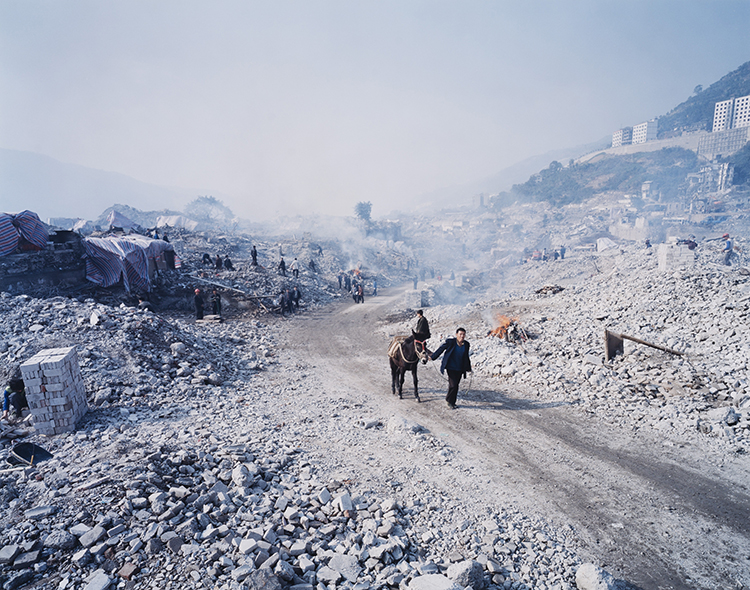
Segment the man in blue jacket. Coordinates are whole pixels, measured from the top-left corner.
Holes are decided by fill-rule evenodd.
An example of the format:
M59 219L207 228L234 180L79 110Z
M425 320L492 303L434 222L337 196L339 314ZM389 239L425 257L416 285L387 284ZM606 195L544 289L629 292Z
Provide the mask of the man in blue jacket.
M459 385L461 378L466 376L466 372L472 372L469 354L470 343L465 340L466 330L458 327L455 338L449 338L431 355L431 359L435 360L444 354L440 370L442 374L447 370L449 383L448 392L446 398L447 405L452 409L456 409L456 402Z

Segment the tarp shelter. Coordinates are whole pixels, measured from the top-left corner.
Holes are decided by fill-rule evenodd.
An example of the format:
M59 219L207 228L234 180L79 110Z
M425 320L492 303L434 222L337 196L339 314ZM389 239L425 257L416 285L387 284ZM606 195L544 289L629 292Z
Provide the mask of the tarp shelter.
M151 281L157 269L175 268L178 261L171 244L160 240L155 240L139 235L122 237L110 236L106 238L85 238L83 242L86 262L86 278L103 287L108 287L122 282L128 292L137 291L146 292L151 290Z
M181 215L174 215L170 216L158 216L156 222L156 228L170 227L180 229L186 229L190 231L195 231L199 224L198 222Z
M92 222L84 219L80 219L73 225L72 230L78 232L82 234L89 234L93 232L96 228Z
M17 214L0 213L0 256L11 254L17 249L26 250L40 250L45 248L48 238L48 230L36 213L27 210Z
M128 218L122 214L115 210L111 210L107 218L107 222L110 228L115 227L126 229L132 229L140 227L139 224L132 221Z
M597 252L601 252L612 248L616 248L617 244L612 240L608 238L598 238L597 241Z

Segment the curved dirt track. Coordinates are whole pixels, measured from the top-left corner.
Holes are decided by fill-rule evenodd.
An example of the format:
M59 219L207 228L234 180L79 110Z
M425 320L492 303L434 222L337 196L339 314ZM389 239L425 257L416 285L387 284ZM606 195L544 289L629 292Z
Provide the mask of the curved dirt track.
M515 503L530 514L540 516L557 526L571 526L579 538L581 555L602 565L617 577L643 589L750 588L750 461L744 456L725 457L704 445L673 444L654 432L633 433L605 423L566 404L544 403L534 392L505 389L501 380L474 377L469 391L463 382L456 411L449 410L444 403L445 387L435 363L419 369L421 405L412 400L411 376L407 374L402 401L390 395L390 373L385 353L389 341L378 329L380 319L393 312L399 292L391 290L392 294L368 299L363 306L345 302L295 319L286 336L288 349L302 355L321 382L356 382L349 394L354 402L417 421L451 445L456 454L453 464L461 467L465 495Z

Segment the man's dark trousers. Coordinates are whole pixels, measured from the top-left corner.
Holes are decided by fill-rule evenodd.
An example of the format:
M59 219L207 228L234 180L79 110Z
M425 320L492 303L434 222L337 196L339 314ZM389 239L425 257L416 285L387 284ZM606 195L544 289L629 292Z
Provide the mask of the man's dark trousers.
M460 381L463 373L460 371L458 371L447 369L448 376L449 382L448 392L446 398L447 403L453 407L456 403L458 390Z

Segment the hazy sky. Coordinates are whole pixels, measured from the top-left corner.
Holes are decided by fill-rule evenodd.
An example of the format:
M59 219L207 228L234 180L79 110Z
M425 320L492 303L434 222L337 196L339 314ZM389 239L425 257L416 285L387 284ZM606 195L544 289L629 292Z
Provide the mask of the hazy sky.
M243 217L309 211L351 214L355 202L369 199L375 216L406 204L424 192L488 176L530 155L598 140L618 128L661 115L687 98L696 84L708 85L750 59L750 1L608 1L488 2L392 1L157 1L0 0L0 147L45 154L62 161L126 174L148 183L197 189L197 194L225 194L225 203Z

